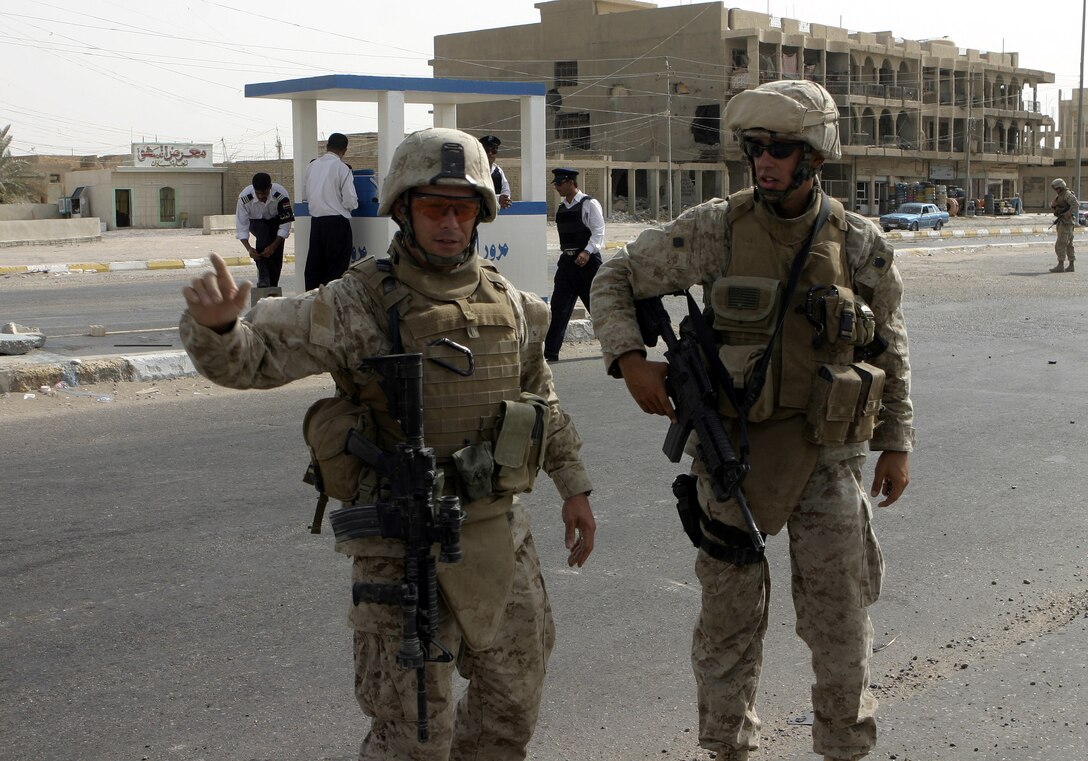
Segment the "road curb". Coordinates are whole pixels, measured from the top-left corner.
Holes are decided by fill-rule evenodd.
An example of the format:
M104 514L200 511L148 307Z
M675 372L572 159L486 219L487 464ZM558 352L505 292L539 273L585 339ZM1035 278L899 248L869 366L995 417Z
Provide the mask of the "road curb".
M0 393L35 391L44 386L54 386L62 381L73 386L111 382L134 381L145 382L194 376L198 374L189 356L183 351L148 354L73 358L42 352L36 353L33 358L14 362L10 367L0 369Z
M130 271L180 269L203 269L211 266L208 256L203 258L138 260L109 262L63 263L0 266L0 275L41 273L56 274L77 274ZM253 263L249 257L238 256L222 257L228 266L245 266ZM295 261L295 255L286 255L283 260L291 264Z

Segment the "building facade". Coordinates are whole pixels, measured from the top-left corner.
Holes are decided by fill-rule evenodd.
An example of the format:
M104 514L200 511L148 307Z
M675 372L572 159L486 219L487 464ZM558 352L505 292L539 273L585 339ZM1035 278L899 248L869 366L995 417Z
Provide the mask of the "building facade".
M437 36L432 66L436 77L481 77L548 82L548 160L603 167L608 195L653 206L671 193L677 208L748 184L747 167L732 136L721 131L720 116L731 95L770 80L807 77L829 89L839 106L843 158L825 166L824 187L850 207L878 215L916 193L934 194L939 202L958 189L984 212L986 204L1019 192L1021 170L1030 165L1052 165L1053 121L1041 112L1037 87L1054 82L1053 73L1020 68L1018 54L959 49L950 39L911 41L887 32L857 32L708 3L661 8L638 0L549 0L537 3L541 21L533 24ZM518 113L505 103L461 107L458 120L473 132L498 134L516 156Z

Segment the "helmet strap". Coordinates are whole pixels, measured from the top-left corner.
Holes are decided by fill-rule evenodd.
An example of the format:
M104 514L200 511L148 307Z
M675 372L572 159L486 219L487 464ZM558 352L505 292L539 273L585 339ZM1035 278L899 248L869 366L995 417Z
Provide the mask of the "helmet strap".
M780 206L802 185L807 181L817 177L817 170L813 165L813 148L805 142L802 146L802 155L797 167L794 172L790 185L783 191L769 191L761 189L756 184L756 195L759 200L772 206ZM755 160L749 156L748 160L752 173L752 177L756 177Z

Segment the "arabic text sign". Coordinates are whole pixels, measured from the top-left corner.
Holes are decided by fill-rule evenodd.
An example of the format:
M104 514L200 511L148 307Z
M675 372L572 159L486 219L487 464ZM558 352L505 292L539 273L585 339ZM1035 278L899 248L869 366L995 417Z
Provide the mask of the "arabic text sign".
M135 167L150 168L193 168L197 167L208 168L213 167L213 157L212 144L176 144L154 143L133 143L132 148Z

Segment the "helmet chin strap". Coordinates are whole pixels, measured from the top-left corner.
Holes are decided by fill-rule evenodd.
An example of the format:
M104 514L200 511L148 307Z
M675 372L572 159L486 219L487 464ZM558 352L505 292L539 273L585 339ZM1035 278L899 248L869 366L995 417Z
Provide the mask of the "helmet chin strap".
M812 147L804 143L802 156L792 177L790 185L783 191L761 189L756 184L756 194L758 199L772 206L781 206L802 184L816 176L816 170L812 165ZM756 176L754 159L749 157L748 161L754 178Z

